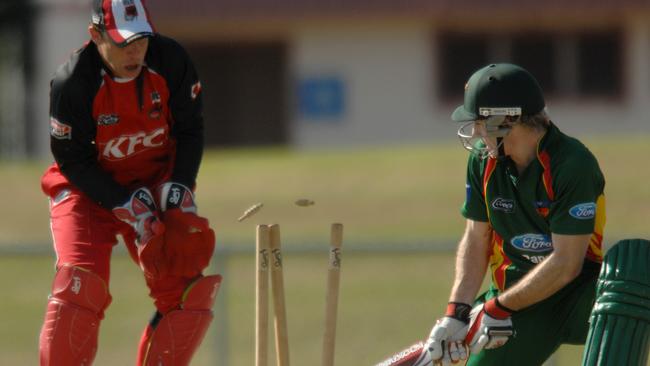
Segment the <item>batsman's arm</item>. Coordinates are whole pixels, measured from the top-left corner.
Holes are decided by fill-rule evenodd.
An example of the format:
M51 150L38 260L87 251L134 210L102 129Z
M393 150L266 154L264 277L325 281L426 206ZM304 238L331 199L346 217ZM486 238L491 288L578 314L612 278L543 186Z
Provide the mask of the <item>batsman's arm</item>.
M462 238L459 243L456 255L455 279L452 288L449 301L468 304L472 304L476 295L480 288L484 278L488 263L488 254L489 246L492 234L492 230L488 222L478 221L467 219L465 231Z
M499 302L508 308L517 311L543 300L547 298L571 282L581 271L586 251L590 241L591 234L581 235L563 235L552 233L553 252L517 283L498 296Z

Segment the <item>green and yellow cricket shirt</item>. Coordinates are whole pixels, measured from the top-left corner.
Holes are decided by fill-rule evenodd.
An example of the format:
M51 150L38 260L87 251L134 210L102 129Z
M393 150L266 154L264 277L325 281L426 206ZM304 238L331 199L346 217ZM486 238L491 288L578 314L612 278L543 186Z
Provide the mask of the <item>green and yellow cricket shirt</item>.
M474 154L469 157L467 172L466 199L461 211L466 218L477 221L489 222L493 230L490 249L488 253L493 285L501 291L511 286L553 251L551 233L570 235L592 234L585 260L597 263L602 262L602 244L605 215L604 178L597 161L590 151L579 141L562 133L555 125L551 124L547 132L537 145L537 156L522 173L518 174L514 162L509 159L481 158Z

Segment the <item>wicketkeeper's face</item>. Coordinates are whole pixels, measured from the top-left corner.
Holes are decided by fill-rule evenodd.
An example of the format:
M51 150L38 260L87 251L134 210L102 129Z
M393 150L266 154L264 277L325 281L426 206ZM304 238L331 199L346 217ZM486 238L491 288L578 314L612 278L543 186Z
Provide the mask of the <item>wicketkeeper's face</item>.
M137 77L141 71L144 64L144 60L148 47L149 40L146 36L130 43L124 47L118 47L105 33L92 29L91 36L105 64L108 66L115 77L131 79Z

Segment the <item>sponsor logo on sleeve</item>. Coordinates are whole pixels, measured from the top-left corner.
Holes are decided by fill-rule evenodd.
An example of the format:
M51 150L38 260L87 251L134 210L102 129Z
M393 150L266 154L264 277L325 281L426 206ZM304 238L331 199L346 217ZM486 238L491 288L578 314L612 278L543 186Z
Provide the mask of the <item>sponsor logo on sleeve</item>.
M585 203L581 203L574 206L569 209L569 214L574 218L583 220L590 219L594 218L596 213L596 204L593 202L589 202Z
M202 89L201 83L202 82L198 81L196 83L192 85L191 90L191 96L192 100L196 99L200 93Z
M50 135L55 138L61 140L70 140L71 138L72 126L62 123L52 116L50 119Z
M465 202L469 202L470 200L471 195L472 191L471 186L469 183L466 183L465 188L466 193L466 197Z
M515 204L514 200L510 199L505 199L500 197L496 197L491 203L491 207L495 210L499 210L502 211L506 213L510 213L514 212L515 208Z

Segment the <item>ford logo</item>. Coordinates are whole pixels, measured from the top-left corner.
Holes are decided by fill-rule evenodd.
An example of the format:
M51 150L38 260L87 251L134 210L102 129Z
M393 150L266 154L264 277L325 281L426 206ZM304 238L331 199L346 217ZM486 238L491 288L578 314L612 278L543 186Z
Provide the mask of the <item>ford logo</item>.
M569 214L573 217L577 219L591 219L595 217L596 209L596 204L592 202L582 203L574 206L569 209Z
M544 252L551 251L553 248L551 239L549 236L541 234L536 234L528 233L530 234L525 234L514 237L511 240L511 244L516 248L520 250L531 252Z

